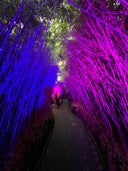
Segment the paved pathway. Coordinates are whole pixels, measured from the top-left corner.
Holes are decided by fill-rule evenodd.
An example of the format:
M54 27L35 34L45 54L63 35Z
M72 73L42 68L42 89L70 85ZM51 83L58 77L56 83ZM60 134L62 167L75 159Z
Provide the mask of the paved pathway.
M96 150L94 145L88 133L81 122L77 117L72 114L68 106L68 101L64 100L63 104L61 105L59 109L54 109L55 125L53 132L53 133L49 147L47 151L46 156L38 171L102 171L102 167L98 165L99 162Z

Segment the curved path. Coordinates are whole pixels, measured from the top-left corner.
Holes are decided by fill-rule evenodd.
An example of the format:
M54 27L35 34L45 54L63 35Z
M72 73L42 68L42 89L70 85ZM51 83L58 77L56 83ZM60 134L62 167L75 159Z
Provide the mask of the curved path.
M54 109L53 113L54 113L55 120L55 124L52 137L50 143L49 147L47 151L46 156L38 171L101 171L103 170L101 166L99 165L99 161L97 153L94 145L88 133L85 129L82 123L77 117L72 114L69 108L67 99L66 101L65 99L62 105L61 105L59 109Z

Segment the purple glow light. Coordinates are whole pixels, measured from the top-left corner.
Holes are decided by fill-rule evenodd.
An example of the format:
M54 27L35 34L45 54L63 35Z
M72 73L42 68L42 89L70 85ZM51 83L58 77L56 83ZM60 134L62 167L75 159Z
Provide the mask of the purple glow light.
M62 95L62 89L61 85L58 84L54 86L53 89L52 95L55 96L57 94Z
M79 9L85 12L81 14L81 26L78 26L75 31L71 33L75 40L67 40L67 54L69 58L68 65L68 71L69 75L65 81L71 93L73 100L76 101L76 100L80 102L82 106L81 110L84 119L89 119L91 125L96 125L98 130L100 130L100 124L104 125L104 130L99 131L99 137L102 143L105 143L104 134L106 132L113 142L112 148L114 153L113 156L118 154L119 150L118 146L114 140L116 139L120 140L125 154L128 159L127 135L128 129L128 31L123 24L123 18L120 22L116 19L116 15L123 14L127 10L126 6L122 6L122 10L118 11L110 10L104 7L104 1L100 2L99 7L95 4L96 0L91 3L88 0L83 3L87 5L85 10L79 6ZM67 0L74 6L78 7L78 5L74 3L70 0ZM110 22L105 20L106 14L110 18ZM98 9L103 10L97 13ZM117 134L119 137L117 138Z
M128 14L128 6L126 2L122 0L121 3L123 9L122 11L112 10L114 11L110 11L106 8L105 4L106 6L106 1L104 0L102 2L98 3L98 6L95 5L96 2L97 4L96 0L94 0L91 2L88 0L86 0L84 1L86 5L85 4L86 8L86 9L78 5L71 0L67 0L71 5L77 8L91 16L97 20L102 23L106 26L109 27L120 34L126 38L128 38L128 31L125 30L122 25L124 21L124 16L127 16ZM120 22L118 18L119 17L121 17L122 14L122 17Z

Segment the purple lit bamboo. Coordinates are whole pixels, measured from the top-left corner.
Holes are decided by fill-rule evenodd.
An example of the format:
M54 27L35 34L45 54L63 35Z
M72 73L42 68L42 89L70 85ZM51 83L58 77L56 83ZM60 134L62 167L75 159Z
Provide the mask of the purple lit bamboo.
M126 155L128 156L127 140L128 122L128 31L126 28L126 23L124 23L127 16L126 13L128 7L126 1L122 1L121 8L120 10L108 9L105 4L105 1L100 2L97 4L98 1L84 1L83 6L78 5L69 0L72 5L78 7L83 12L85 12L81 14L81 26L76 27L76 31L71 33L75 40L67 40L67 54L69 58L68 65L68 73L69 75L65 81L68 87L71 92L72 97L74 101L79 101L82 105L81 109L85 120L89 117L95 119L91 122L94 122L100 128L99 122L101 120L113 142L113 151L117 151L116 146L114 143L114 132L113 128L114 126L120 138L121 143ZM118 16L120 16L120 20L119 21ZM100 137L102 142L102 137Z

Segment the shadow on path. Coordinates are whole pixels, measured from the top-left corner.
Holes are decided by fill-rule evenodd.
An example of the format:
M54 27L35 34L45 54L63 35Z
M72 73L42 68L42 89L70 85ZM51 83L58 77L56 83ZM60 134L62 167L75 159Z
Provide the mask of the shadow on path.
M67 99L66 101L65 99L62 105L61 105L59 109L54 109L53 111L55 120L55 124L52 137L50 143L49 147L48 149L44 160L36 171L87 171L101 171L103 170L101 166L99 164L98 154L97 154L95 146L92 141L91 138L82 123L77 117L72 114L69 108Z

